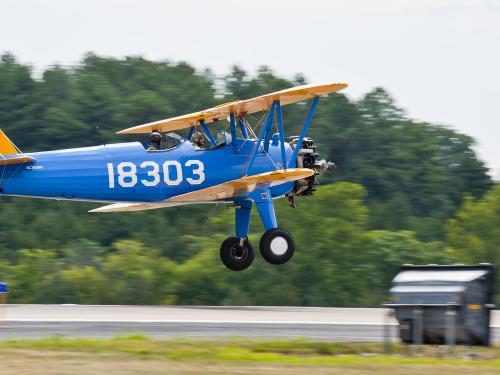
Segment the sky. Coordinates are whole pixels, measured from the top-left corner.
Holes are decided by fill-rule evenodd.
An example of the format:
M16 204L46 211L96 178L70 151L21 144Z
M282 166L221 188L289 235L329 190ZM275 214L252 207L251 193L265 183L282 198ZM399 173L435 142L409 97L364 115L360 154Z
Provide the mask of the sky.
M55 63L66 65L77 64L86 52L92 51L102 55L116 57L139 55L156 60L186 61L201 70L209 66L218 76L227 73L232 65L237 64L252 72L262 65L270 66L276 74L290 79L297 73L302 73L310 83L336 81L350 84L345 93L355 100L377 86L385 87L409 117L448 126L474 137L477 141L476 150L494 178L500 181L500 0L344 0L250 0L246 1L228 0L195 1L137 0L0 0L0 52L10 51L23 63L32 64L36 73Z

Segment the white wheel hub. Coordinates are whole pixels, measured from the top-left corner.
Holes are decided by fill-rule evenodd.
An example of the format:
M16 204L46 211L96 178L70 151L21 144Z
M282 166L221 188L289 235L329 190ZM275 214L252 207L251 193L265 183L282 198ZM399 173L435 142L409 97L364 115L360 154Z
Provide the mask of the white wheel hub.
M284 255L288 249L288 243L287 241L284 237L278 236L273 239L272 240L270 244L270 249L272 253L278 256Z

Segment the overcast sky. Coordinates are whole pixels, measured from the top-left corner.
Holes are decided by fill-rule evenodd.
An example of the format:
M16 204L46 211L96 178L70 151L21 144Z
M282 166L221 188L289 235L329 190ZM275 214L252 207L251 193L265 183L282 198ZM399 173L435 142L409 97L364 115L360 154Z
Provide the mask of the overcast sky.
M24 63L32 64L37 72L54 63L76 64L87 51L110 56L142 55L150 59L186 60L198 68L211 67L217 75L227 73L231 65L238 64L253 72L261 65L268 65L278 74L290 78L300 71L310 82L339 81L350 83L346 94L356 99L377 85L386 88L410 117L451 126L477 139L477 152L491 169L491 175L500 180L500 72L500 1L496 0L376 0L323 1L315 0L250 0L172 1L162 0L0 0L0 51L11 51Z

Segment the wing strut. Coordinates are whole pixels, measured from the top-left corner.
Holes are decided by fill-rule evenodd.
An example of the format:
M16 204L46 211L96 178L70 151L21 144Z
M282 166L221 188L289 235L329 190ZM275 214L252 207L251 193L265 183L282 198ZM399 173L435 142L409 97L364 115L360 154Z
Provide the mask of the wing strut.
M310 124L317 105L319 100L319 96L315 96L309 110L296 147L289 163L287 162L286 155L283 118L280 100L274 100L272 103L260 133L254 149L252 151L250 161L244 171L243 175L247 175L251 168L260 149L260 145L263 140L264 144L264 152L268 152L272 129L275 111L276 111L277 122L282 160L282 169L292 168L292 161L296 159L302 143Z
M195 126L191 126L187 137L187 140L191 141L191 139L193 135L195 130Z
M276 106L277 116L278 130L279 134L279 138L281 146L282 168L286 169L287 167L286 154L285 145L284 134L283 119L282 114L281 105L279 101L277 101Z
M236 129L236 121L234 113L231 113L229 117L230 121L230 122L231 142L235 153L237 152L237 145L236 140L237 136Z
M247 176L254 162L257 155L260 150L260 145L262 141L264 136L272 125L274 112L276 105L277 101L273 101L270 108L265 121L260 132L258 139L255 145L249 162L244 171L243 176Z
M299 137L298 141L295 147L294 153L293 153L289 163L289 167L291 167L293 161L296 159L301 147L301 146L313 117L316 108L319 100L319 96L315 96L312 102L310 107L305 121L300 134Z
M238 118L238 122L242 135L243 139L245 139L245 140L249 138L248 133L243 119L240 115Z
M204 120L200 120L199 123L201 126L204 133L208 139L212 147L217 147L217 143L213 137Z

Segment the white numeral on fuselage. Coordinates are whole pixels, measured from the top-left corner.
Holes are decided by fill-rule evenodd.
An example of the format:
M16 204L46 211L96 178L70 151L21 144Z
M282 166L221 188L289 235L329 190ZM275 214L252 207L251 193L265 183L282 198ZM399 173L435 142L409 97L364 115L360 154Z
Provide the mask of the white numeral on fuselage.
M117 181L119 186L127 188L134 187L138 182L138 168L133 162L121 162L116 165ZM175 186L181 184L183 180L183 169L181 165L178 161L170 160L164 162L162 166L163 180L168 186ZM148 178L140 178L140 183L147 187L157 186L161 182L160 165L153 161L143 161L139 167L139 172L144 172ZM185 179L190 185L197 185L205 182L204 164L198 160L187 160L184 167L189 167L194 166L195 168L189 171L192 176ZM107 163L108 179L108 184L109 188L115 188L115 173L113 163Z
M145 186L155 186L159 184L160 180L160 169L158 164L152 161L143 161L145 162L141 163L140 168L145 169L149 167L151 167L151 169L147 171L147 175L153 178L151 179L153 180L141 179L141 183Z
M195 179L189 177L185 180L192 185L197 185L202 183L205 179L204 169L204 165L201 161L197 160L189 160L185 163L186 167L188 167L192 165L194 165L198 167L191 172L199 178Z
M181 183L183 178L182 173L182 168L180 163L172 160L173 161L164 161L163 166L164 180L167 185L174 185L172 186L178 185ZM177 176L174 180L170 177L174 175L171 171L175 170L175 175Z
M117 168L118 176L118 184L123 187L134 187L137 183L137 169L136 165L131 162L123 162L118 164Z

